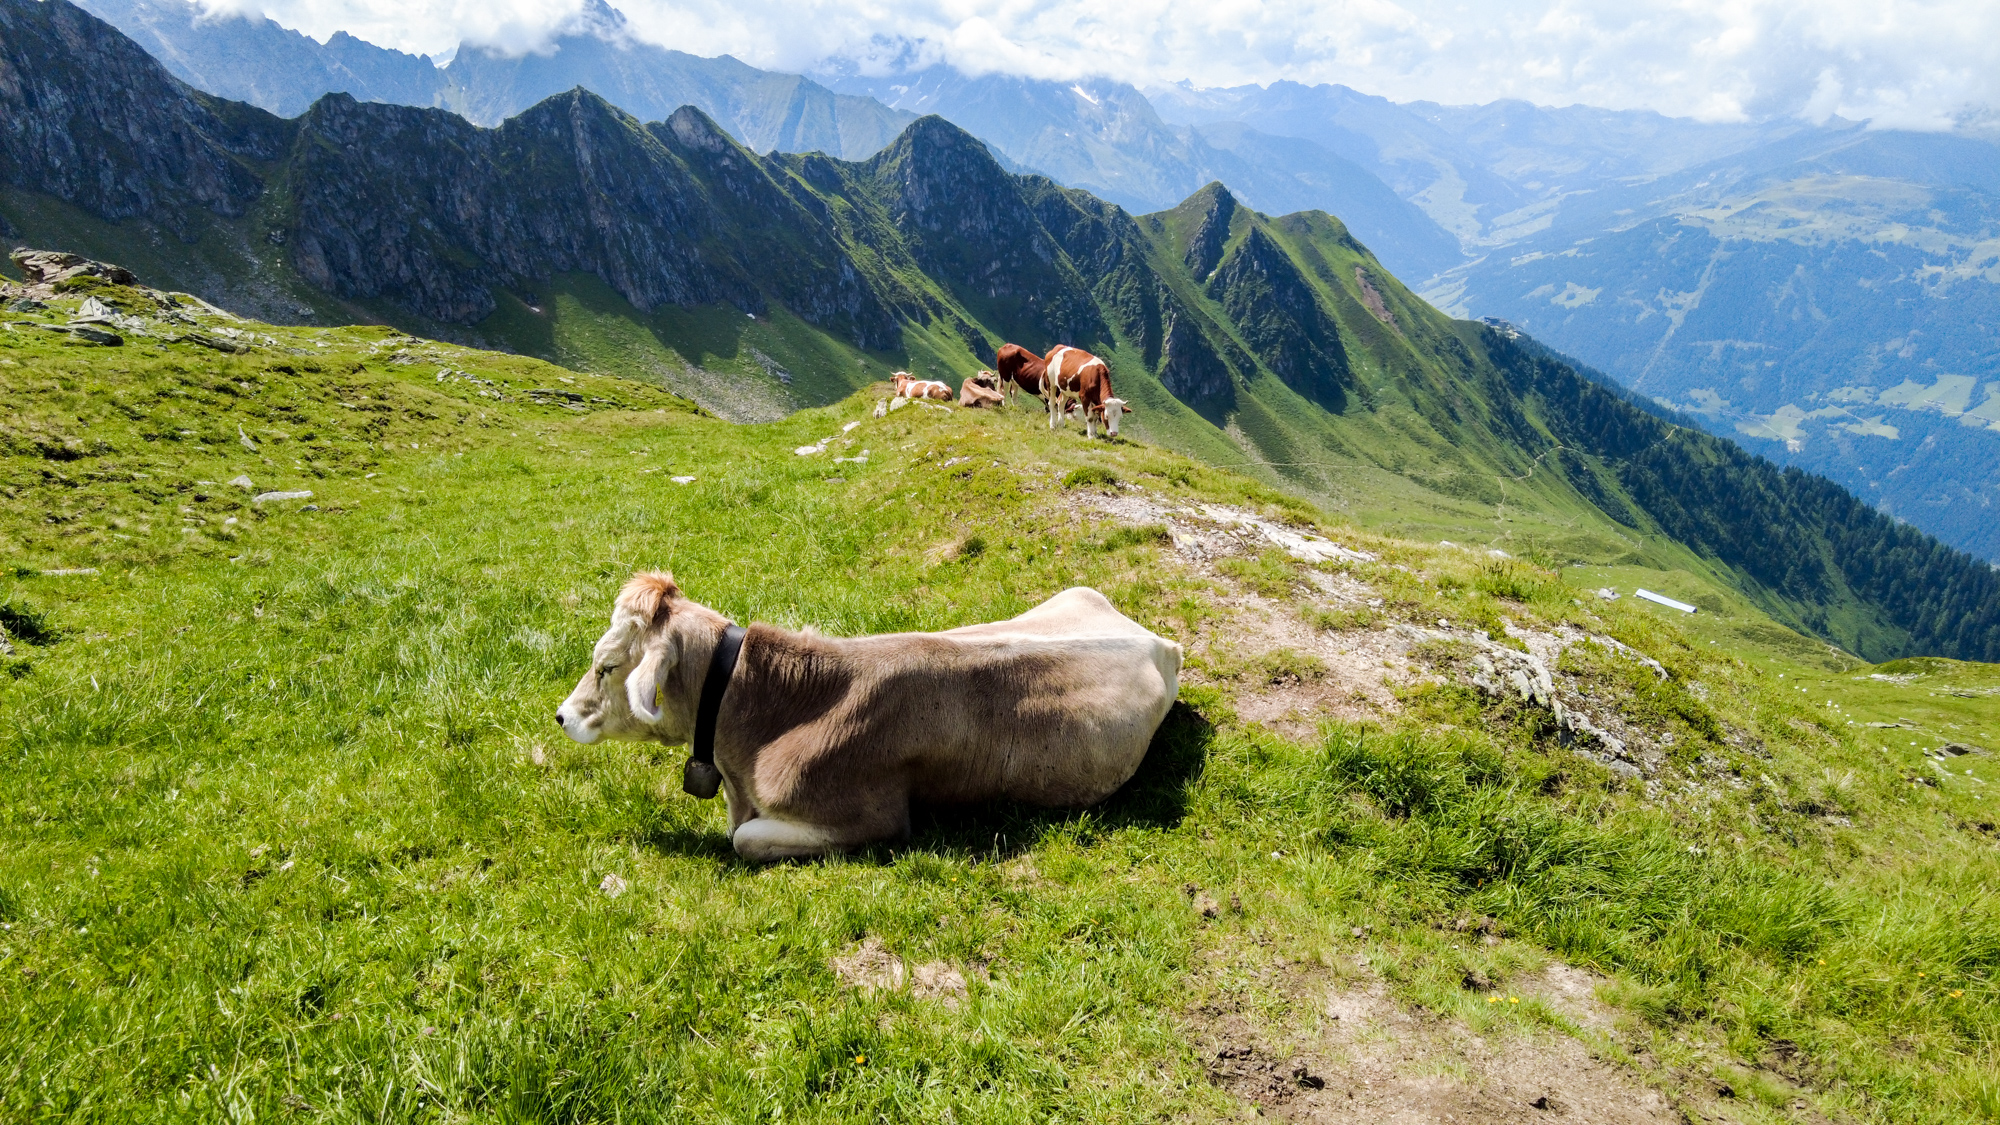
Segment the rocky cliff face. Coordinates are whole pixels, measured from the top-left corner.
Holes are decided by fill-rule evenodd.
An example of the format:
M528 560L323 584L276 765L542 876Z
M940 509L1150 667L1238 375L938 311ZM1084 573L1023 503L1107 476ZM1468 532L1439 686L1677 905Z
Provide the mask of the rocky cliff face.
M148 217L175 231L189 231L190 208L240 216L263 191L263 183L245 160L272 158L282 151L289 131L285 122L259 110L200 94L178 81L128 38L64 0L8 0L0 5L0 183L56 196L106 218Z
M939 117L926 117L912 124L899 139L864 165L866 183L916 264L965 303L988 305L1002 330L1038 331L1054 339L1100 339L1107 330L1084 280L1030 203L1020 179L1004 171L981 142Z
M317 286L347 297L386 297L436 320L472 324L494 310L493 288L519 287L561 272L594 273L639 309L724 303L761 314L769 293L806 318L878 348L894 342L894 323L858 278L821 222L773 180L772 170L692 108L649 128L580 89L548 101L490 131L443 111L356 102L341 94L322 99L302 120L287 171L293 198L290 241L298 271Z

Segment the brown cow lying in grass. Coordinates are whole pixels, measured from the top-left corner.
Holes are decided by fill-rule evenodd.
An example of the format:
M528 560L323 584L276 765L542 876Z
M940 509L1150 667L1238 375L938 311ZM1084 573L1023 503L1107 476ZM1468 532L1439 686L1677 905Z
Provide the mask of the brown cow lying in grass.
M814 856L908 835L911 801L954 803L1005 798L1052 807L1084 807L1106 798L1134 774L1177 694L1182 648L1124 617L1096 590L1074 587L1009 620L945 631L841 639L756 624L740 635L740 655L724 680L710 730L697 731L697 712L719 647L727 653L729 623L720 613L685 599L669 574L641 573L629 582L616 600L610 628L595 647L592 666L557 713L566 735L585 744L604 738L677 744L711 737L735 850L752 861Z
M998 377L994 371L983 370L965 379L960 387L959 406L966 408L982 408L990 405L999 406L1005 401L998 388Z

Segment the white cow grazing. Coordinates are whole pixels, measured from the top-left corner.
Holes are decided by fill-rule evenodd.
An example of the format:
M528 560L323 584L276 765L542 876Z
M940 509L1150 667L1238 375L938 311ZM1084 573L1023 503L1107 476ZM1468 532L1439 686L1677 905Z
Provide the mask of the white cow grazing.
M592 667L556 714L566 735L587 744L602 737L673 744L711 739L735 850L754 861L817 855L908 835L911 800L950 803L1005 798L1054 807L1083 807L1105 799L1133 775L1177 694L1182 648L1127 619L1094 589L1072 587L1013 619L934 633L894 634L844 639L756 624L738 633L719 613L684 598L669 574L636 574L616 600L610 628L595 648ZM711 726L698 722L711 673L716 679ZM741 644L732 670L725 665L732 644Z

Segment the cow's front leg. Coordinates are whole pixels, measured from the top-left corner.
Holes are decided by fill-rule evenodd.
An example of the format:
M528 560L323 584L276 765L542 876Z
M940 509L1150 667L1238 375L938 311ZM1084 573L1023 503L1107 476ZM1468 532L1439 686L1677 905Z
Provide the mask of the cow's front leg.
M818 857L840 848L841 844L834 834L818 826L761 815L743 823L732 831L732 843L736 852L747 860L760 863L785 859Z
M725 773L723 780L723 789L728 817L729 829L732 839L739 826L755 818L758 814L755 804L738 787Z

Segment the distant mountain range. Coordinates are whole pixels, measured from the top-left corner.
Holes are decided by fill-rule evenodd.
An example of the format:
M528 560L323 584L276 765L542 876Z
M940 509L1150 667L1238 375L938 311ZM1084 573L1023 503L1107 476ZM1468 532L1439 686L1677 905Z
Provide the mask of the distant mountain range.
M1310 142L1264 135L1232 124L1201 131L1163 123L1135 87L1106 81L1068 84L989 77L974 80L942 67L886 83L849 76L814 78L755 69L732 58L702 58L634 41L623 16L600 0L591 0L545 51L508 58L472 45L460 46L446 66L337 34L324 45L264 18L210 17L188 0L89 0L83 7L130 35L190 86L291 117L328 92L347 92L358 100L446 108L477 124L493 126L550 96L582 86L643 120L664 120L682 105L695 105L756 152L819 152L861 160L881 150L918 114L937 113L982 138L1010 171L1039 171L1139 212L1168 208L1208 182L1223 180L1255 207L1274 214L1314 208L1334 211L1393 269L1407 276L1428 276L1465 260L1455 238L1360 167Z
M740 140L759 151L819 151L850 158L865 157L887 145L915 115L889 109L872 99L838 94L807 78L760 70L730 58L703 58L634 41L626 32L624 16L599 0L591 0L546 52L510 58L473 46L460 47L447 66L338 33L324 45L262 17L209 16L189 0L92 0L83 7L130 35L183 81L205 91L262 107L283 117L296 117L327 92L347 92L357 100L446 108L477 124L493 126L552 95L583 85L644 120L663 120L682 105L697 105Z
M1971 138L1849 129L1801 134L1641 184L1612 186L1568 203L1549 226L1429 282L1427 296L1448 311L1499 316L1780 461L1823 472L1897 515L1993 560L2000 555L2000 148Z
M1825 473L1892 513L1993 561L2000 558L2000 147L1984 136L1867 130L1853 123L1708 125L1641 112L1539 108L1512 101L1468 108L1392 103L1339 87L1282 84L1229 90L1155 89L1147 93L1164 118L1207 129L1223 119L1314 141L1376 174L1480 255L1417 286L1448 313L1498 317L1768 456Z
M645 124L583 89L552 96L489 130L450 112L326 96L292 120L188 88L125 36L64 0L0 0L0 216L25 239L134 263L149 277L219 300L295 304L320 320L368 316L668 385L720 411L755 417L763 402L830 402L898 367L955 378L985 363L1000 340L1084 346L1110 359L1135 432L1418 534L1438 525L1474 529L1511 552L1691 569L1735 586L1779 618L1874 659L1913 652L2000 659L2000 573L1870 509L1827 480L1778 469L1723 441L1652 414L1528 341L1441 314L1409 291L1335 219L1317 210L1268 218L1211 184L1170 210L1142 216L1040 176L1009 174L983 142L935 115L918 119L867 161L750 151L693 106ZM316 357L294 348L236 358L281 376Z
M1205 183L1220 181L1250 207L1273 215L1317 208L1337 215L1383 264L1453 315L1497 317L1775 459L1825 472L1877 505L1986 558L2000 561L2000 276L2000 150L1988 136L1872 132L1842 121L1707 124L1645 112L1499 102L1479 107L1393 102L1338 86L1136 87L1104 78L1060 83L936 67L879 79L834 68L812 77L766 72L729 58L704 59L636 42L604 0L592 0L545 52L511 58L463 45L446 66L337 34L324 45L262 19L204 17L188 0L88 0L88 8L129 33L189 84L291 117L329 90L371 101L446 108L491 126L554 94L582 85L645 121L693 104L751 149L867 158L919 114L937 113L981 138L1006 169L1040 172L1137 212L1169 208Z

